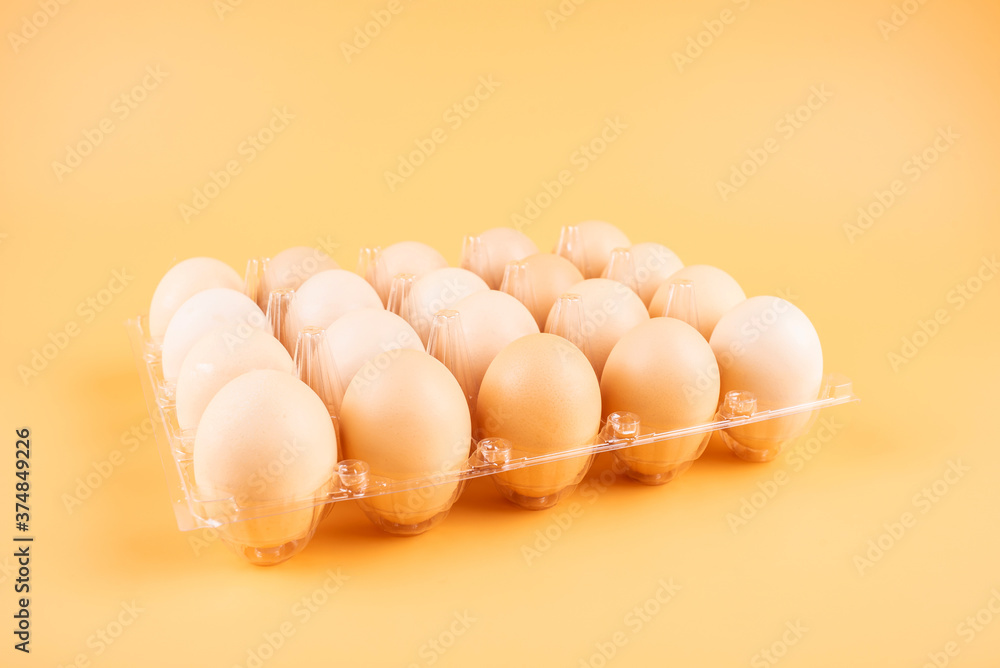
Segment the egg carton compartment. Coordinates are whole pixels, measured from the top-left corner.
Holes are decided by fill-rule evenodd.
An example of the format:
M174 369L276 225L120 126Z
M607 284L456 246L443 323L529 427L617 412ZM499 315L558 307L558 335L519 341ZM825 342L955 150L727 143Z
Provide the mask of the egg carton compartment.
M735 455L749 461L769 461L808 431L820 410L858 400L847 377L827 375L816 400L789 406L769 406L747 391L727 392L712 420L678 429L658 429L644 424L640 415L617 411L605 417L596 436L576 447L539 455L530 444L473 434L468 457L461 465L426 476L401 479L375 475L366 461L341 458L329 479L311 494L263 503L233 496L216 498L199 490L194 475L193 455L195 432L179 428L173 384L164 380L160 344L150 335L146 316L130 319L127 325L178 525L182 532L204 527L218 530L222 539L247 561L264 566L282 562L303 549L335 502L355 500L374 524L392 535L419 535L444 520L469 479L490 475L500 495L526 509L539 510L553 506L578 486L598 454L609 451L631 479L650 485L665 484L684 472L702 455L713 432L717 430ZM336 365L320 352L325 331L307 326L297 336L290 320L294 289L265 290L263 278L269 260L257 257L248 262L244 292L266 308L266 328L294 357L296 375L324 402L340 443L339 418L345 388ZM433 314L425 350L448 368L462 389L475 425L477 395L471 376L467 344L460 312L446 308ZM414 274L387 275L380 248L365 248L360 252L358 272L385 294L386 309L411 323L420 317L413 299ZM564 293L556 298L546 319L546 330L569 341L590 358L592 338L580 294ZM529 264L519 260L506 263L499 288L532 309L537 303ZM671 287L662 314L698 326L693 286L685 280ZM634 288L636 268L627 249L615 249L602 275ZM463 265L484 270L486 259L475 237L468 237L463 248ZM580 247L572 230L563 230L559 250L573 261L573 247ZM274 462L275 469L261 474L280 475L280 462Z

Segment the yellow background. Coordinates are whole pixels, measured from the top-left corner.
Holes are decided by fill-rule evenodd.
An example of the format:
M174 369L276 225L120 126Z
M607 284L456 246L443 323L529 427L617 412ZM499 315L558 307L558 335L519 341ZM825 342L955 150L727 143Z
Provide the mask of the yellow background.
M32 654L13 652L11 563L0 556L1 665L70 665L80 653L95 666L234 666L288 621L295 631L265 666L346 665L580 665L621 631L628 640L607 665L751 665L797 621L808 630L780 662L786 666L921 665L952 640L961 651L950 666L994 666L1000 651L1000 619L968 639L957 627L987 605L1000 581L1000 500L996 416L998 281L989 282L959 311L947 295L998 250L1000 7L993 1L907 3L915 13L885 37L879 25L893 15L893 2L586 2L552 27L559 1L487 3L402 0L402 10L348 63L342 49L386 2L282 3L245 0L220 16L211 0L157 3L98 0L66 4L15 51L11 39L40 8L30 0L9 0L0 11L0 285L3 291L2 432L11 471L16 427L32 428ZM826 369L850 375L863 402L832 410L838 431L800 471L785 457L765 466L737 462L717 440L686 476L657 489L620 481L592 500L577 494L582 510L566 529L552 529L566 504L546 512L523 512L502 501L487 479L473 483L445 523L417 539L382 536L350 502L336 507L304 554L273 570L247 566L211 537L177 531L153 438L130 451L126 434L147 417L123 321L145 310L160 275L177 259L213 255L241 270L247 258L299 244L335 244L334 259L353 269L358 247L408 239L427 241L457 263L462 235L505 224L565 168L574 182L524 231L545 250L554 245L561 225L595 217L617 223L634 241L661 240L689 263L710 263L730 271L751 295L786 291L813 320L824 344ZM393 193L383 175L438 126L447 140ZM716 183L772 136L780 149L725 202ZM188 224L178 208L233 158L243 171ZM863 576L853 560L907 511L918 520ZM912 360L894 370L888 357L941 307L949 319ZM61 181L52 165L106 117L115 129ZM237 152L241 141L267 124L275 106L295 117L252 163ZM898 178L906 191L852 244L844 228ZM735 534L726 519L780 470L788 483ZM26 384L17 369L70 322L81 331ZM610 117L628 126L584 172L571 159ZM928 147L942 127L960 136L916 182L904 174L905 162ZM501 84L459 128L451 129L442 114L474 91L481 75ZM63 498L117 449L125 458L88 498L68 512ZM351 578L304 624L292 606L322 586L329 568ZM681 591L636 633L625 617L673 578ZM680 72L674 57L726 8L734 19ZM89 323L77 305L100 292L122 267L134 279ZM970 469L924 514L913 500L958 460ZM113 101L141 83L149 65L168 74L124 120ZM787 139L775 124L806 102L814 85L832 95ZM144 611L98 656L93 637L133 601ZM420 650L465 612L477 619L443 655ZM2 531L13 535L13 474L3 473ZM529 565L522 551L547 530L558 539Z

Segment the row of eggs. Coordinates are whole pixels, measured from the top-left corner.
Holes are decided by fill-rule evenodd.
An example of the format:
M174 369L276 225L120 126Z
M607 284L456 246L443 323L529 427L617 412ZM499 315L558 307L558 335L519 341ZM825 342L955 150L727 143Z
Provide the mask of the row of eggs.
M267 261L257 304L243 293L243 280L227 265L211 258L193 258L177 264L161 280L150 303L149 334L161 345L163 379L174 387L179 425L194 432L194 474L199 491L210 498L235 498L249 505L301 498L320 491L332 475L339 457L366 461L373 476L404 481L466 466L473 438L505 438L527 457L561 452L594 443L603 418L618 410L638 414L644 432L668 431L709 422L729 390L751 391L765 407L791 406L817 399L822 373L822 351L814 328L799 308L777 297L746 297L738 283L722 270L706 265L685 266L668 248L656 243L635 244L609 223L590 221L565 229L555 253L540 253L531 240L512 228L497 228L467 240L461 268L450 267L436 250L418 242L402 242L380 250L365 278L345 270L314 248L292 248ZM321 350L345 389L339 411L339 448L328 405L295 376L295 365L285 346L271 335L262 308L272 290L293 289L289 310L292 337L310 327L325 330ZM504 495L527 507L544 507L583 476L590 458L577 457L497 474ZM452 485L368 499L383 527L416 527L440 515L455 493ZM632 448L622 456L630 475L646 482L666 481L679 460L695 457L702 435ZM434 314L446 308L458 314L468 361L464 387L446 366L426 352ZM798 428L786 419L742 427L741 439L751 447L769 448ZM387 310L391 276L413 276L402 315ZM258 544L284 540L289 534L271 527L251 540ZM578 310L577 339L564 317L571 304ZM280 460L280 475L259 476ZM689 299L685 309L676 309L681 294Z

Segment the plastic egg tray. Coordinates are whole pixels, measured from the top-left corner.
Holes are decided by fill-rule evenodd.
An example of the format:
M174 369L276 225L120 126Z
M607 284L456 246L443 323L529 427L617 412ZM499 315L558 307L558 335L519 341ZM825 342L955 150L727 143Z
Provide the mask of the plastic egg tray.
M807 433L820 410L858 400L847 377L827 375L818 399L795 406L772 407L759 404L750 391L732 391L723 396L714 420L672 431L649 433L642 428L642 416L623 412L609 414L594 442L569 450L543 455L530 455L505 439L487 438L470 443L470 457L458 468L408 480L392 480L372 475L365 461L340 460L329 482L308 496L265 505L245 505L235 498L208 498L198 492L193 471L194 432L179 429L171 383L164 382L159 346L149 334L147 316L139 316L126 323L180 531L213 527L236 552L255 565L271 565L282 562L303 549L335 502L356 500L372 522L390 534L419 535L443 520L460 495L467 480L490 475L501 494L523 508L534 509L550 508L574 490L598 453L611 452L631 478L649 485L665 484L688 469L702 454L715 430L737 457L750 461L768 461ZM324 331L308 327L292 342L288 317L293 291L285 289L259 294L267 258L252 258L247 264L245 293L267 308L268 325L275 337L293 353L298 376L325 402L336 427L344 389L336 370L327 368L319 351ZM475 408L475 395L468 391L468 362L459 313L444 309L434 316L427 351L450 369L465 392L471 411ZM524 497L507 484L503 473L573 458L588 459L577 477L558 492L539 497ZM358 272L374 286L389 286L387 309L411 321L410 288L415 278L410 275L386 276L376 247L360 251ZM564 294L557 303L559 316L554 331L586 351L587 339L579 297ZM778 442L745 444L740 438L740 427L797 415L794 429ZM453 485L455 491L441 500L432 518L413 523L386 520L387 504L397 512L392 517L405 517L406 504L433 496L430 492L443 485ZM501 289L528 305L532 298L522 262L509 263ZM604 275L630 285L633 271L627 249L616 249ZM693 297L689 286L680 284L670 298L664 315L686 319ZM480 244L471 236L463 246L462 267L476 270L480 257ZM636 446L656 446L657 460L652 468L632 466ZM558 251L573 261L572 229L564 230ZM275 536L264 545L250 538L261 526ZM296 517L295 523L274 519Z

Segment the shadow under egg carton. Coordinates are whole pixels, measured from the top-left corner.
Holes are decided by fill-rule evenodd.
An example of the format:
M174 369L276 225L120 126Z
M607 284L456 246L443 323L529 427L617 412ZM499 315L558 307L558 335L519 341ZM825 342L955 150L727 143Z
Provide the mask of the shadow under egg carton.
M622 412L609 414L591 441L556 453L536 454L528 444L517 444L495 437L470 442L470 456L460 467L419 478L400 480L375 476L363 460L340 460L328 481L308 496L266 504L243 504L239 498L210 498L197 489L193 467L194 433L181 430L177 420L173 385L163 379L159 344L150 337L145 315L128 321L127 326L179 528L183 531L214 527L223 541L249 562L259 565L276 565L303 550L335 502L355 500L374 524L391 535L417 535L442 522L470 479L489 475L502 496L523 508L537 510L552 507L575 490L600 452L611 452L630 478L648 485L663 485L683 473L702 455L713 432L719 430L726 445L742 460L761 462L773 460L783 449L807 433L820 410L858 400L847 377L827 375L817 400L789 407L761 406L751 392L728 392L712 421L664 432L644 426L639 415ZM319 352L324 330L306 327L292 342L291 306L295 290L282 288L264 295L259 292L268 259L256 258L248 262L245 291L256 303L266 305L267 322L272 334L293 354L298 377L324 401L339 437L339 413L345 388L338 373ZM476 396L469 380L469 364L460 313L445 309L434 314L426 350L449 369L463 388L475 424ZM411 275L385 276L377 247L360 251L359 271L370 283L388 288L387 309L409 321L416 317L410 293L415 277ZM588 333L579 295L565 294L554 305L552 331L587 353ZM697 327L692 285L682 282L671 289L664 313ZM523 262L508 263L501 289L529 306L533 297ZM605 274L628 285L631 263L626 248L615 250ZM572 231L563 233L569 252L574 246ZM466 248L476 249L476 242L466 240ZM463 257L463 264L476 263Z

